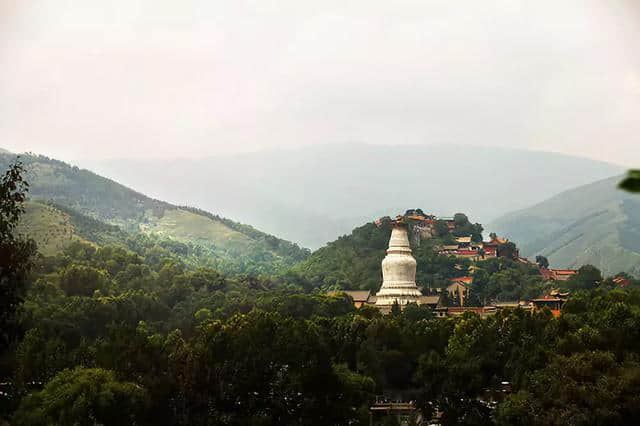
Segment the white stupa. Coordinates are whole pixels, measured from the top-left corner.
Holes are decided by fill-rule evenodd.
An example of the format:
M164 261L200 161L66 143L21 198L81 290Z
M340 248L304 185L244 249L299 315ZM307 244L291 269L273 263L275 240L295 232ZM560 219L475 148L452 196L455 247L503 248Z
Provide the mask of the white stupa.
M386 257L382 260L382 266L383 282L380 290L376 296L376 306L392 306L396 301L401 305L405 305L409 303L417 303L422 295L416 284L415 278L416 274L417 263L412 254L406 225L397 223L393 226Z

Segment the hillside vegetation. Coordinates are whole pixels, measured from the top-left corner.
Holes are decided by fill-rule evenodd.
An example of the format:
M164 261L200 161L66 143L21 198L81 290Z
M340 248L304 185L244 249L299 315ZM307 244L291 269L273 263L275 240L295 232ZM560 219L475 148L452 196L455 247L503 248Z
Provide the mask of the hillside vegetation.
M373 223L368 223L353 230L351 234L343 236L316 251L305 261L294 267L294 271L319 287L347 289L361 289L378 290L382 281L380 265L385 253L391 233L390 221L384 221L382 226L378 227Z
M19 396L0 406L0 414L16 425L78 423L90 417L104 424L174 425L257 424L308 424L371 424L368 409L379 395L414 401L421 414L430 419L438 408L443 424L519 424L522 418L534 417L530 424L556 424L551 420L588 416L599 424L632 424L638 413L637 399L640 374L638 324L640 320L640 294L637 289L611 291L603 288L580 293L565 306L566 317L556 318L548 312L530 313L523 310L504 310L485 320L472 313L456 318L435 318L429 308L411 305L402 312L384 316L372 309L356 309L347 297L303 294L290 283L263 279L229 279L210 269L187 270L178 257L156 257L152 249L135 255L110 247L96 249L79 242L38 268L26 297L21 323L25 331L0 371L4 388ZM484 403L494 395L499 396L493 405Z
M28 201L25 205L25 212L22 216L17 231L19 233L27 236L35 241L41 254L47 256L54 256L75 242L82 242L97 246L101 246L110 244L125 245L130 235L114 225L107 224L88 216L79 213L71 208L50 202Z
M575 267L585 264L591 264L598 267L607 275L623 271L640 276L640 197L617 189L618 177L603 180L567 191L529 208L505 215L489 225L491 229L520 243L522 255L533 257L539 254L548 257L552 265L558 267Z
M165 211L176 207L158 200L154 200L113 181L97 175L87 170L83 170L60 161L41 156L29 155L21 155L21 160L27 171L26 179L30 184L29 196L33 199L54 202L100 220L116 224L133 231L138 225L152 218L161 218ZM13 159L14 155L0 155L0 168L5 169Z
M69 215L53 207L42 203L34 202L28 202L25 206L25 212L21 219L17 232L28 236L36 241L39 250L43 255L50 256L54 255L61 251L75 241L87 241L77 234L74 226Z
M163 236L173 237L180 240L204 244L214 241L218 246L240 249L248 247L252 241L249 237L226 226L221 221L215 221L205 216L199 215L183 209L173 209L165 212L163 216L154 220L149 221L144 225L142 229Z
M22 221L21 229L39 243L41 253L49 255L77 240L88 241L99 245L110 244L124 244L127 238L139 233L189 244L202 245L218 261L224 271L242 272L249 269L256 271L272 271L278 268L290 266L308 257L308 250L245 225L193 208L177 206L151 198L108 179L62 162L41 156L23 155L21 159L27 171L26 179L30 184L29 196L32 201L27 206L27 213ZM0 169L7 168L14 155L0 155Z

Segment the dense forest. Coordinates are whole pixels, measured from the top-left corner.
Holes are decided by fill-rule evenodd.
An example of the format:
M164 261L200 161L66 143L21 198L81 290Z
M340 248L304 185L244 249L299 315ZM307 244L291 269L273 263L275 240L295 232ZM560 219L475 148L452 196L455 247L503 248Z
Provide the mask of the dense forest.
M389 239L389 224L368 224L319 251L299 265L272 273L223 272L202 262L208 255L204 248L144 234L131 235L114 245L75 241L54 256L41 256L34 243L15 232L28 190L21 165L13 165L0 183L0 326L0 419L14 425L135 424L199 425L370 424L368 407L377 396L414 401L421 414L445 424L635 424L640 411L640 290L636 281L622 291L593 267L585 266L563 286L573 293L559 318L546 311L531 313L519 309L503 311L484 320L471 312L456 318L435 318L429 307L413 305L386 316L371 308L354 309L352 300L344 294L326 296L327 289L379 286L379 262ZM475 300L508 300L533 296L547 288L536 269L506 257L479 262L473 274ZM419 282L427 287L445 282L448 278L469 273L470 264L437 254L430 239L419 241L414 253L419 262ZM377 420L393 425L394 417Z

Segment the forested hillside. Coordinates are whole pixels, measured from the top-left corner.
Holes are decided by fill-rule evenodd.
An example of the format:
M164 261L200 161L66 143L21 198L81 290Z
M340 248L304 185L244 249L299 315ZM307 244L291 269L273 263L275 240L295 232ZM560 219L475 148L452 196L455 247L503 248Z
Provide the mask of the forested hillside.
M30 185L30 197L37 200L52 201L101 220L116 223L124 228L135 229L139 223L162 217L165 211L177 208L167 203L152 199L113 181L97 175L89 171L72 166L60 161L42 156L30 155L20 155L21 160L27 172L26 178ZM14 155L0 155L0 168L5 169L14 160Z
M640 203L638 197L617 189L620 177L614 177L564 192L548 200L529 208L508 214L489 225L491 229L519 242L523 255L531 257L540 254L548 257L552 265L558 267L577 267L584 264L593 264L608 275L622 271L640 275Z
M437 319L428 307L409 306L401 313L385 316L369 308L355 310L350 298L304 293L304 287L286 278L251 277L227 278L210 268L193 268L184 262L184 253L166 250L142 238L131 250L110 246L100 248L76 241L56 256L36 263L19 321L25 333L0 360L0 377L4 379L0 396L0 416L17 425L73 424L91 416L104 425L135 423L143 425L272 424L369 425L369 407L377 395L414 401L420 413L428 418L438 415L442 424L518 424L516 420L528 415L533 424L549 424L550 419L581 415L617 424L628 423L636 417L640 366L633 360L640 351L638 331L640 296L637 290L612 291L608 285L580 294L566 306L567 317L555 318L548 312L505 311L485 320L471 313L459 318ZM495 259L493 274L512 273L516 268ZM518 285L509 276L508 286Z
M279 268L288 267L308 256L308 251L288 242L239 223L190 207L180 207L161 201L155 200L108 179L59 161L40 156L24 155L20 157L27 172L25 177L30 184L29 197L34 201L26 205L27 213L23 218L22 230L33 236L39 243L42 254L52 254L76 240L84 240L100 245L126 241L125 233L130 234L143 233L187 244L201 245L216 260L225 272L272 272ZM5 169L15 156L0 154L0 168Z

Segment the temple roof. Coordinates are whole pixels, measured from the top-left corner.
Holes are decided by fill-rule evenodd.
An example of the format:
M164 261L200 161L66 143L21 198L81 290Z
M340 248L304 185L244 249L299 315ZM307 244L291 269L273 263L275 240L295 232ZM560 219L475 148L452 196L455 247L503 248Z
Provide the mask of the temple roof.
M342 291L342 292L350 296L354 301L355 302L367 302L371 296L370 291L366 290L363 290L347 291Z

